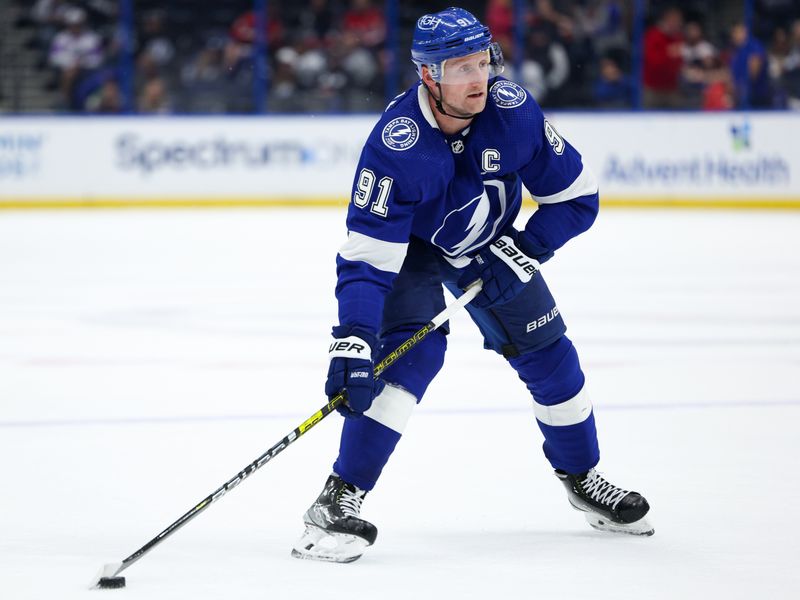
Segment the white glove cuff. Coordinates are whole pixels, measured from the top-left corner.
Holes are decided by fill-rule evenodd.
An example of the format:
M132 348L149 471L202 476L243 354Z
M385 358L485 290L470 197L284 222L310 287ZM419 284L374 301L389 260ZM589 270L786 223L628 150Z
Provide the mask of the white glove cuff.
M354 358L367 360L371 360L372 352L368 343L356 336L350 336L346 338L334 338L329 349L329 358Z
M523 253L515 244L512 238L508 236L501 236L490 245L490 251L501 259L514 273L523 283L528 283L540 268L539 262Z

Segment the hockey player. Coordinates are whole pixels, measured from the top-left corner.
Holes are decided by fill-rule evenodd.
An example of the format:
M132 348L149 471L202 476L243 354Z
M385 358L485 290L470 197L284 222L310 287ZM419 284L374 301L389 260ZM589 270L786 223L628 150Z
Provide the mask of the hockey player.
M345 416L338 457L322 492L304 515L305 531L291 553L296 557L341 562L355 561L376 538L378 529L359 515L365 495L372 490L395 447L414 408L442 366L447 343L446 331L437 330L374 381L373 365L446 307L442 286L458 297L471 282L481 278L484 288L466 308L485 338L485 347L502 354L532 394L535 417L544 436L544 452L567 491L569 501L597 529L641 535L654 533L645 517L650 507L642 495L613 486L594 469L600 459L594 417L575 348L565 334L565 324L538 268L562 245L591 226L598 211L598 184L576 150L546 121L539 106L525 89L499 76L503 69L502 54L487 28L465 9L451 8L418 19L410 52L422 80L390 103L366 142L357 167L347 219L348 238L337 255L339 325L334 327L325 393L331 397L344 389L347 401L340 409ZM523 184L540 206L520 232L511 227L521 207Z

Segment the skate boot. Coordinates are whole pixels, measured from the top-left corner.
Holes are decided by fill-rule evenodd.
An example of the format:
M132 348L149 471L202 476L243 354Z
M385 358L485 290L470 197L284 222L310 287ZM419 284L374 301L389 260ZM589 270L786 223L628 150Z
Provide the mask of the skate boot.
M653 535L654 530L645 517L650 507L645 498L636 492L631 492L617 487L606 481L594 468L585 473L573 475L560 470L555 471L556 476L561 480L567 490L569 502L576 509L585 513L586 520L594 528L598 530L647 536Z
M304 515L305 531L292 550L292 556L297 558L346 563L354 561L361 557L365 548L373 544L377 536L377 527L359 517L362 502L367 492L351 484L344 482L337 474L332 474L328 479L321 494Z

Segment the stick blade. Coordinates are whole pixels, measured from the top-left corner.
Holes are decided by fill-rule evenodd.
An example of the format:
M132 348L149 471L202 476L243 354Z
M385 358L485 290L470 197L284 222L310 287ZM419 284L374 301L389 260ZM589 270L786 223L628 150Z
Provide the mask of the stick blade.
M94 578L90 581L89 589L97 589L101 588L100 583L101 579L113 579L122 569L122 563L108 563L101 568Z

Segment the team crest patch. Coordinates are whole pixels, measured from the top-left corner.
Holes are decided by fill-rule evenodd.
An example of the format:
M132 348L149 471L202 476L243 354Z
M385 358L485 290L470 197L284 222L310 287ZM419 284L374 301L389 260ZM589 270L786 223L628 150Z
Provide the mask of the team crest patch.
M382 134L383 143L389 148L396 151L403 151L413 147L419 137L419 130L417 124L412 119L405 117L398 117L389 122L384 128Z
M502 80L494 84L491 89L490 93L497 106L504 108L514 108L519 106L524 103L527 97L526 91L518 85L508 80Z

